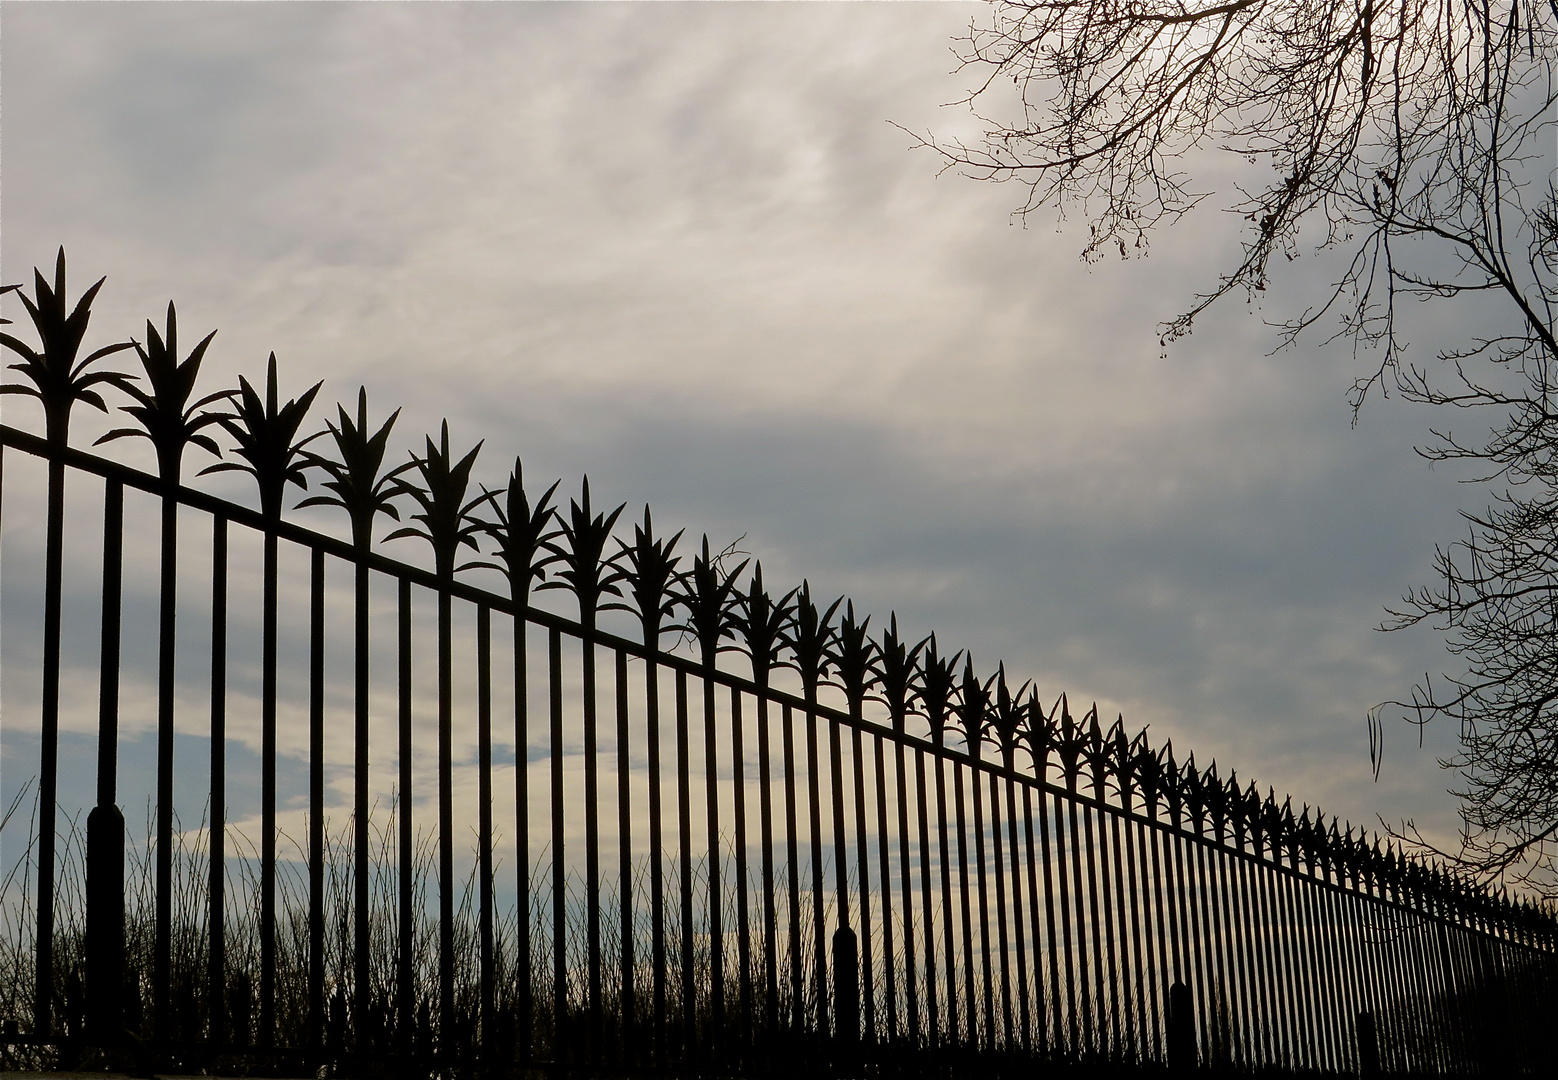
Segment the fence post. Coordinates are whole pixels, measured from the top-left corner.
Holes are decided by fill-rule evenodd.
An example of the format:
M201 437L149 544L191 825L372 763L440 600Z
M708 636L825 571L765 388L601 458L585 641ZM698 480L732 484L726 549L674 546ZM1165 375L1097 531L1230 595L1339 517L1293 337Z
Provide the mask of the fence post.
M1195 1018L1190 988L1185 983L1177 981L1170 988L1168 1002L1167 1029L1167 1063L1171 1072L1178 1074L1187 1073L1197 1066Z
M117 806L99 804L88 814L86 973L89 1041L94 1045L109 1046L119 1043L121 1031L121 998L123 994L124 910L123 860L125 820Z
M1370 1078L1379 1076L1379 1050L1376 1024L1372 1012L1366 1010L1358 1012L1356 1020L1356 1031L1358 1058L1358 1073L1360 1077Z
M859 979L857 941L856 933L847 926L840 926L833 936L834 976L834 1029L836 1038L841 1042L852 1043L859 1039L860 1025Z

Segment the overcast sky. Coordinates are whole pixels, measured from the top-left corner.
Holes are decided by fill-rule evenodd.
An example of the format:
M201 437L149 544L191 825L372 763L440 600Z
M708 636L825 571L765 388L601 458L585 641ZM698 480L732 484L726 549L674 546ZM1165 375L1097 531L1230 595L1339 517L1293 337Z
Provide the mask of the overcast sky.
M1461 533L1455 511L1485 498L1413 456L1429 418L1394 400L1370 404L1354 429L1345 394L1368 360L1312 345L1276 356L1262 313L1234 300L1163 355L1155 332L1235 250L1235 224L1209 211L1158 237L1148 259L1081 264L1083 224L1012 220L1019 192L946 173L891 122L944 135L972 133L951 40L984 10L980 4L3 4L3 281L26 281L65 244L78 287L106 273L92 340L125 338L176 299L186 339L220 327L208 367L213 389L278 357L285 392L325 378L325 401L351 400L364 384L377 411L404 404L397 455L446 417L461 447L485 437L481 478L496 484L519 453L529 476L574 492L587 471L598 499L652 504L659 524L744 543L774 583L800 580L957 649L1073 697L1355 822L1410 816L1438 831L1453 827L1453 804L1433 757L1453 749L1453 731L1430 731L1426 750L1395 724L1382 783L1369 781L1365 711L1450 663L1432 633L1378 634L1384 606L1428 578L1434 545ZM40 430L34 405L6 397L4 422ZM1324 272L1301 261L1289 281Z

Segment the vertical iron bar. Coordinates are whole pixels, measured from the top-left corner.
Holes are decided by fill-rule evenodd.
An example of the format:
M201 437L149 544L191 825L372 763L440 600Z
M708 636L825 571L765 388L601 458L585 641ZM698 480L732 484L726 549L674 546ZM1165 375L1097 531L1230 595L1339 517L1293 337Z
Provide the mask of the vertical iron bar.
M1261 860L1261 845L1258 839L1253 845L1252 858L1239 860L1239 889L1243 899L1245 928L1250 940L1252 995L1252 1007L1257 1009L1256 1035L1259 1041L1261 1063L1269 1068L1279 1065L1279 1037L1271 987L1274 962L1269 945L1269 927L1262 914L1261 899L1261 880L1264 870Z
M1363 938L1363 916L1373 900L1373 881L1366 876L1346 904L1346 928L1355 986L1353 1006L1355 1011L1368 1011L1373 1015L1377 1015L1374 1000L1374 968L1365 952L1365 942Z
M1432 1056L1438 1070L1445 1072L1454 1071L1456 1064L1450 1046L1445 1037L1451 1006L1451 989L1447 977L1448 973L1442 965L1442 955L1437 947L1440 911L1432 887L1424 899L1423 907L1426 917L1423 926L1424 934L1429 940L1422 941L1420 946L1431 987L1425 1007L1429 1010L1428 1023L1435 1036L1432 1040ZM1531 998L1541 998L1544 993L1538 972L1533 971L1538 977L1536 984L1529 989ZM1355 973L1355 966L1350 963L1350 956L1343 956L1350 976ZM1344 895L1340 900L1339 907L1343 907L1350 896ZM1436 1009L1431 1006L1436 1000L1439 1004Z
M105 481L104 534L99 720L97 775L97 806L114 806L117 801L117 756L121 638L123 519L123 485L118 479ZM214 518L221 552L225 555L225 518Z
M414 951L415 926L412 907L414 879L413 846L412 735L412 637L411 586L409 578L401 577L398 581L397 621L398 643L398 815L399 819L398 888L398 954L396 1018L402 1053L412 1051L413 1021L416 1000L416 977Z
M1230 995L1233 999L1233 1029L1238 1039L1239 1063L1247 1067L1255 1063L1257 1039L1252 1026L1256 1016L1250 992L1249 966L1247 960L1249 937L1241 925L1238 886L1236 878L1230 886L1230 877L1235 874L1239 857L1220 845L1215 851L1214 865L1219 884L1223 923L1227 941Z
M1172 979L1168 971L1168 953L1164 941L1164 905L1162 901L1162 884L1158 871L1158 822L1149 816L1146 821L1136 820L1136 841L1137 877L1142 898L1142 941L1147 962L1147 1023L1151 1030L1154 1060L1164 1061L1164 1031L1162 1005ZM1149 803L1144 808L1150 816L1156 808ZM1153 940L1158 944L1158 951L1153 951ZM1151 845L1151 856L1149 860L1147 847Z
M885 767L882 736L876 733L873 737L877 807L877 842L879 858L883 945L883 966L886 994L887 1022L886 1032L889 1042L899 1036L893 927L892 915L889 836L886 797ZM866 986L872 985L868 968ZM874 1033L874 1021L869 1029Z
M275 991L276 957L275 948L276 776L277 640L277 536L273 523L268 523L263 540L262 689L261 717L262 735L262 797L260 952L261 965L259 1045L268 1048L275 1043Z
M925 1033L928 1045L933 1048L938 1046L940 1041L940 1024L934 932L932 872L925 769L925 752L917 745L915 751L916 779L916 798L918 810L919 859L927 1015Z
M584 803L586 846L586 882L587 1005L589 1017L587 1058L596 1064L600 1062L603 1031L601 988L602 981L599 843L598 732L596 668L596 648L592 626L585 624L581 635L584 759Z
M1110 855L1113 865L1113 886L1114 908L1117 921L1111 929L1111 938L1117 940L1122 970L1119 979L1121 1005L1118 1021L1124 1032L1122 1056L1128 1059L1139 1059L1141 1047L1138 1040L1131 980L1133 970L1139 987L1140 979L1139 954L1133 958L1131 950L1132 939L1127 936L1126 893L1130 892L1134 915L1134 892L1131 882L1126 878L1122 858L1120 816L1110 811L1103 816L1108 822ZM1099 825L1102 833L1103 820Z
M970 792L973 808L981 955L981 982L984 1026L983 1044L986 1048L994 1049L996 1042L993 1001L993 979L990 934L984 821L985 785L978 749L978 741L975 740L969 772Z
M553 955L552 1008L553 1012L552 1059L554 1068L561 1068L570 1056L567 971L566 882L564 814L562 660L560 630L555 626L549 629L548 642L549 685L548 690L550 728L549 739L551 793L552 861Z
M1023 823L1024 851L1027 875L1029 924L1032 964L1032 1013L1033 1035L1029 1045L1042 1053L1050 1051L1046 1010L1050 993L1045 988L1043 966L1046 943L1041 933L1035 844L1033 825L1032 794L1037 785L1026 783L1021 785L1023 795Z
M352 1021L355 1049L359 1052L367 1051L370 1008L371 950L369 856L369 745L371 636L369 601L370 575L366 547L358 549L355 563L354 630L354 855Z
M675 683L681 916L680 933L681 959L681 989L684 1059L689 1064L699 1056L696 1027L697 1002L694 963L694 925L692 881L690 801L690 762L686 673L678 667Z
M1363 961L1358 930L1358 914L1364 905L1369 887L1366 877L1360 873L1354 873L1349 889L1340 897L1338 921L1343 960L1348 972L1349 1001L1348 1010L1354 1019L1359 1012L1369 1011L1366 967Z
M99 721L96 804L89 814L86 877L87 897L86 954L87 1036L95 1045L112 1046L121 1040L124 951L124 819L117 803L117 760L122 596L123 488L118 480L105 481Z
M897 818L899 849L900 888L903 930L903 945L905 964L905 990L907 1014L907 1034L910 1044L914 1045L921 1033L918 1003L917 970L915 955L908 805L909 801L906 779L904 748L901 741L894 739ZM888 888L887 880L884 876L884 896Z
M1262 867L1261 895L1264 907L1262 922L1272 955L1273 975L1271 980L1275 1019L1279 1027L1282 1064L1297 1069L1302 1059L1302 1035L1294 1005L1292 982L1292 947L1288 937L1289 925L1283 901L1283 884L1286 874L1282 864L1280 848L1274 846L1270 862Z
M1000 976L1002 1007L1002 1029L1003 1049L1012 1049L1013 1029L1011 983L1009 965L1009 949L1005 891L1004 857L1002 844L999 791L999 778L992 772L985 775L985 784L988 788L990 808L990 823L992 864L994 869L997 916L997 937L1000 960ZM995 1045L993 1023L990 1044Z
M1187 887L1187 877L1192 886L1194 882L1194 839L1188 839L1196 834L1187 834L1176 828L1173 835L1175 878L1179 902L1180 928L1185 938L1187 950L1186 974L1192 977L1199 1036L1197 1051L1200 1060L1207 1060L1205 1041L1211 1033L1206 1005L1205 936L1197 912L1196 898ZM1187 848L1191 865L1187 868Z
M1147 834L1151 850L1154 909L1158 912L1158 925L1160 964L1164 972L1163 982L1167 991L1175 982L1183 982L1181 951L1174 891L1171 835L1167 828L1154 821ZM1172 965L1164 951L1165 929L1171 951ZM1164 922L1164 912L1167 916L1167 927Z
M760 687L757 698L759 757L759 788L762 872L764 972L764 1038L773 1038L778 1024L777 928L773 857L773 837L769 712L766 688Z
M1162 974L1160 982L1166 995L1175 983L1182 982L1180 948L1172 881L1165 878L1162 855L1169 851L1166 831L1154 820L1144 832L1144 840L1150 846L1153 908L1157 927L1159 968ZM1164 1036L1164 1061L1168 1059L1168 1032L1166 1024L1161 1024ZM1169 962L1169 954L1165 949L1165 929L1168 941L1172 943L1172 967ZM1168 890L1167 903L1164 898L1165 885ZM1167 928L1164 920L1165 912L1167 916Z
M1210 1033L1205 1002L1207 983L1204 968L1204 939L1197 916L1196 899L1192 892L1194 881L1194 843L1186 837L1194 835L1176 825L1172 834L1172 861L1180 931L1185 951L1185 973L1182 981L1188 983L1192 992L1186 996L1194 1002L1196 1036L1194 1043L1198 1061L1207 1061L1205 1042Z
M479 964L480 1008L479 1036L471 1051L484 1058L488 1043L496 1043L492 846L493 842L492 813L491 647L490 608L482 602L477 607L478 780ZM496 1052L499 1048L492 1044L491 1051Z
M1322 935L1321 962L1324 969L1324 1002L1328 1016L1328 1036L1332 1069L1346 1068L1346 1032L1348 1013L1340 979L1341 974L1337 951L1334 894L1330 884L1328 877L1317 891L1315 898L1316 907L1320 915L1319 928ZM1422 968L1420 964L1415 969L1421 973Z
M1224 970L1222 945L1214 887L1208 884L1208 842L1199 831L1191 844L1193 880L1196 884L1199 902L1201 953L1206 954L1207 1002L1207 1038L1210 1043L1210 1060L1225 1064L1227 1049L1225 1042L1227 1033L1223 1018L1227 1005L1227 984Z
M1349 909L1355 897L1358 881L1355 864L1349 864L1346 875L1339 875L1340 890L1329 895L1331 914L1330 920L1333 951L1333 964L1337 973L1338 992L1337 999L1342 1028L1340 1042L1342 1047L1341 1062L1343 1068L1356 1067L1357 1062L1352 1054L1352 1042L1347 1037L1348 1023L1355 1020L1358 1010L1357 966L1353 961L1347 922Z
M1290 1017L1293 1051L1293 1068L1304 1068L1310 1065L1309 1049L1312 1039L1303 1008L1304 1002L1295 955L1297 946L1293 933L1296 917L1293 913L1291 901L1291 879L1288 870L1278 861L1274 872L1273 882L1278 922L1282 939L1285 1006Z
M315 1050L322 1045L324 1021L324 859L323 794L324 780L324 554L321 548L311 550L310 585L310 632L309 879L308 1023L307 1046Z
M1070 970L1069 931L1066 937L1067 993L1064 1012L1062 1006L1059 964L1060 951L1057 942L1051 850L1049 825L1050 819L1049 796L1043 784L1045 769L1038 768L1041 784L1036 790L1039 810L1038 817L1041 861L1044 869L1045 923L1050 982L1049 999L1053 1013L1053 1034L1056 1048L1075 1052L1077 1036L1074 1018L1074 998L1070 992L1071 977ZM1065 930L1067 916L1063 906L1061 925ZM1061 873L1061 884L1064 891L1064 874ZM1062 1041L1069 1030L1069 1042Z
M1324 1039L1317 999L1318 995L1314 980L1314 950L1312 945L1313 929L1307 905L1307 891L1312 882L1308 875L1296 871L1290 880L1296 951L1300 961L1299 976L1307 1027L1309 1057L1316 1067L1324 1067Z
M1054 797L1054 859L1060 904L1060 930L1061 949L1058 955L1054 946L1055 927L1050 925L1052 975L1056 984L1056 1030L1058 1039L1063 1027L1067 1036L1066 1050L1073 1055L1082 1053L1081 1008L1077 996L1072 940L1073 925L1070 910L1070 896L1064 803L1070 799L1057 793ZM1051 864L1049 838L1051 816L1046 795L1041 788L1041 845L1044 851L1047 897L1050 891L1050 870ZM1059 995L1059 976L1055 966L1058 958L1064 960L1065 1010L1062 1018Z
M1396 1008L1386 1010L1383 1018L1391 1029L1388 1044L1394 1068L1406 1071L1408 1067L1406 1059L1409 1037L1405 1004L1409 999L1401 956L1398 948L1401 932L1399 911L1394 905L1402 902L1399 878L1391 890L1393 905L1380 912L1391 931L1384 948L1384 964L1390 1001ZM1490 974L1497 969L1493 944L1486 935L1488 926L1484 923L1479 928L1478 945ZM1501 1014L1506 1010L1498 990L1503 989L1491 978L1484 998ZM1496 1048L1501 1054L1505 1048L1500 1042ZM1490 1065L1503 1064L1495 1059Z
M1246 967L1246 980L1243 992L1248 1014L1247 1030L1249 1061L1256 1067L1270 1067L1273 1063L1267 1029L1270 1013L1263 991L1262 972L1266 966L1259 926L1254 922L1250 876L1252 858L1245 846L1246 840L1240 840L1229 864L1229 886L1234 907L1233 916L1241 944L1241 961Z
M1109 987L1109 1014L1107 1024L1100 1023L1101 1034L1106 1031L1111 1042L1109 1052L1118 1056L1121 1052L1121 1017L1119 1003L1113 912L1110 901L1108 871L1109 865L1102 799L1096 807L1084 804L1083 814L1088 842L1089 884L1092 897L1092 910L1095 957L1099 965L1098 978L1099 1003L1102 1010L1103 983L1106 970ZM1098 948L1100 929L1098 915L1100 899L1103 913L1102 930L1103 951ZM1100 876L1096 870L1101 860L1104 872ZM1093 821L1097 817L1096 843Z
M721 852L719 833L717 744L715 687L712 670L705 670L703 680L706 815L708 832L707 863L707 919L709 946L709 1011L704 1043L712 1060L719 1061L723 1050L725 1013L724 1002L724 941L722 917L723 899L720 886Z
M1214 856L1214 840L1202 833L1194 844L1196 873L1199 884L1202 937L1207 947L1208 1011L1210 1031L1216 1060L1226 1065L1229 1057L1228 984L1225 960L1226 944L1217 893Z
M789 893L789 944L791 1008L788 1021L797 1033L803 1028L805 1019L798 848L796 810L796 783L794 757L793 718L791 706L787 703L782 706L782 742L786 823L787 864Z
M515 781L516 845L516 941L517 1055L522 1064L530 1062L533 1043L533 972L532 967L529 820L528 651L528 622L525 609L517 607L512 620Z
M1145 959L1142 955L1142 927L1136 892L1136 846L1131 835L1136 825L1131 818L1130 789L1123 789L1120 801L1123 814L1113 818L1110 827L1114 833L1114 873L1120 880L1120 906L1120 937L1125 937L1125 895L1131 895L1131 937L1119 944L1121 950L1129 954L1137 985L1126 982L1126 994L1134 997L1134 1008L1126 1007L1126 1023L1131 1031L1131 1051L1138 1062L1147 1060L1147 997L1145 993ZM1125 850L1125 866L1120 866L1120 852ZM1123 830L1126 842L1119 842ZM1123 816L1123 829L1120 820Z
M875 969L871 961L871 852L866 841L866 803L865 758L860 747L860 728L852 724L849 728L855 773L855 884L860 892L860 956L857 968L860 992L860 1031L868 1043L876 1042L876 1001L874 997Z
M1141 1047L1140 1056L1142 1061L1159 1058L1161 1054L1161 1036L1157 1022L1159 997L1159 965L1155 963L1153 951L1153 920L1155 915L1145 879L1147 868L1143 838L1149 827L1131 815L1126 820L1127 871L1131 881L1131 900L1134 946L1137 959L1137 989Z
M1276 923L1277 914L1272 902L1271 887L1274 870L1264 853L1265 840L1256 844L1256 860L1251 869L1251 888L1254 900L1254 916L1261 940L1263 963L1263 985L1267 1000L1264 1010L1267 1026L1271 1034L1273 1067L1288 1067L1292 1061L1291 1048L1281 977L1282 967L1281 941Z
M850 921L850 904L847 879L848 872L846 828L845 822L841 738L840 724L835 716L828 719L829 730L830 790L831 795L835 882L835 921L839 929L848 928ZM835 1023L842 1019L835 1016Z
M1078 1001L1082 1015L1083 1044L1089 1052L1098 1052L1101 1041L1095 1014L1098 1003L1093 996L1088 967L1088 941L1082 879L1082 856L1076 792L1070 790L1065 797L1067 822L1057 829L1057 836L1066 831L1069 823L1071 878L1070 884L1074 891L1076 915L1077 953L1078 966L1076 982L1079 994ZM1068 932L1073 928L1068 920Z
M1306 907L1310 917L1316 1001L1316 1009L1322 1030L1321 1042L1327 1067L1334 1069L1338 1067L1337 1048L1338 1027L1336 1011L1338 1003L1332 982L1332 973L1328 950L1326 946L1327 926L1325 898L1327 877L1323 876L1317 881L1311 878L1306 884Z
M1244 992L1250 1019L1250 1059L1257 1065L1268 1067L1274 1065L1269 1025L1272 1016L1262 973L1268 969L1269 961L1262 948L1263 938L1252 916L1252 890L1250 861L1241 850L1234 860L1235 877L1233 887L1240 907L1241 927L1245 961L1248 966L1248 987Z
M44 631L40 723L40 756L38 854L36 896L34 1015L34 1036L40 1039L49 1039L52 1033L54 912L59 691L60 677L63 524L65 467L62 457L50 456L47 503Z
M172 991L171 956L174 736L177 582L177 501L174 489L163 491L161 503L161 542L158 667L156 924L153 983L155 1000L168 1001ZM171 1010L155 1009L156 1040L166 1043L175 1030L176 1019Z
M635 944L633 907L632 845L630 785L631 766L628 681L628 654L620 647L615 650L616 725L618 780L619 883L620 905L620 969L619 1014L620 1065L630 1067L638 1064L636 1029Z
M171 952L174 745L177 585L177 510L176 487L166 487L162 496L158 679L158 739L157 762L158 807L157 914L154 995L157 1000L167 1000L172 991ZM158 1040L165 1042L178 1023L169 1010L157 1009L155 1029Z
M454 1051L453 1038L456 1030L454 988L454 888L452 782L452 582L440 580L438 592L438 783L439 880L438 889L440 943L439 948L439 1008L437 1045L440 1057L446 1058Z
M969 898L969 875L967 854L964 789L961 764L954 758L953 771L959 869L959 886L964 963L964 998L969 1044L977 1048L980 1042L975 988L974 957L972 934L972 913Z
M808 693L805 714L807 745L807 760L813 915L813 972L815 988L816 1034L823 1039L828 1035L828 989L827 938L825 926L820 795L819 788L819 756L816 733L815 692L813 688Z
M1007 848L1010 860L1011 886L1011 920L1016 968L1017 997L1016 1002L1018 1035L1014 1035L1010 1020L1008 1024L1008 1041L1020 1038L1019 1044L1025 1052L1031 1049L1032 1037L1027 959L1027 937L1024 925L1024 907L1021 883L1022 861L1015 801L1015 781L1008 776L998 782L1006 796ZM1028 907L1031 911L1033 898L1030 893Z
M209 837L208 916L208 962L209 1040L216 1046L226 1043L225 922L225 722L227 655L227 518L213 516L213 568L211 662L211 709L210 754L211 820ZM118 621L117 600L113 618Z
M1271 1002L1267 1016L1271 1026L1276 1054L1273 1063L1288 1069L1296 1061L1292 1031L1288 1022L1284 977L1285 967L1282 961L1282 935L1273 883L1278 871L1263 853L1253 872L1257 903L1256 918L1262 932L1267 960L1265 975Z
M1250 1042L1244 1029L1249 1016L1242 988L1239 945L1241 939L1234 922L1234 912L1227 887L1227 852L1221 837L1209 851L1209 877L1214 891L1212 901L1222 943L1220 952L1225 980L1223 995L1226 1003L1226 1026L1229 1060L1236 1066L1247 1066Z
M939 746L935 757L936 779L936 820L938 833L942 907L942 934L946 979L947 1027L948 1041L955 1046L961 1041L955 953L955 937L952 906L951 869L947 825L944 759Z
M1317 1029L1316 1043L1322 1066L1329 1069L1335 1069L1335 1026L1333 1022L1334 996L1330 992L1327 956L1324 942L1326 930L1323 899L1328 870L1322 863L1318 879L1311 874L1300 881L1308 933L1307 951L1310 957L1311 980Z
M652 642L646 657L646 738L648 749L648 779L651 903L652 996L653 1016L652 1038L655 1064L663 1069L667 1063L668 1032L667 1011L667 971L665 951L664 871L659 714L658 662Z
M733 812L734 816L738 962L738 988L740 1007L738 1031L743 1060L750 1045L752 1029L753 988L751 974L751 950L749 916L745 793L746 789L742 697L740 688L732 686L731 691L731 750L733 781Z
M876 1038L876 1021L874 999L874 970L872 945L871 901L869 852L866 829L866 804L862 740L859 726L851 724L851 732L856 830L857 887L859 892L860 949L858 962L859 986L862 1000L860 1006L861 1033L868 1043L874 1043Z

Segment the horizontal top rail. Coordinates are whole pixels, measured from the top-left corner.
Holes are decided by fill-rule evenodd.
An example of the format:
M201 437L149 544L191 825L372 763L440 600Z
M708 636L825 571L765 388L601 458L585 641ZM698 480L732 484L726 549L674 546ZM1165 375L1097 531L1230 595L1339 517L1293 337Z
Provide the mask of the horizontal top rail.
M1240 830L1230 828L1232 845L1202 829L1177 825L1156 813L1156 799L1114 776L1114 793L1122 805L1089 795L1080 782L1068 786L1025 773L994 758L905 732L690 658L584 625L557 613L525 604L522 614L527 622L707 680L894 742L910 749L1099 810L1336 892L1363 896L1381 907L1439 924L1472 929L1530 950L1549 951L1558 943L1558 920L1541 907L1515 902L1464 882L1440 867L1401 855L1371 856L1366 845L1348 838L1336 847L1319 824L1306 828L1310 836L1302 837L1287 827L1275 845L1264 828L1247 830L1264 841L1252 852ZM521 614L510 597L353 545L349 542L180 484L174 494L178 503L352 563L365 562L369 569L515 617ZM0 423L0 444L158 496L168 491L160 477L73 447L55 447L41 437ZM1324 845L1322 852L1302 851L1308 872L1295 866L1304 843ZM1264 850L1273 846L1286 848L1287 861ZM1130 804L1140 800L1153 811L1145 814ZM1351 878L1351 887L1334 878Z

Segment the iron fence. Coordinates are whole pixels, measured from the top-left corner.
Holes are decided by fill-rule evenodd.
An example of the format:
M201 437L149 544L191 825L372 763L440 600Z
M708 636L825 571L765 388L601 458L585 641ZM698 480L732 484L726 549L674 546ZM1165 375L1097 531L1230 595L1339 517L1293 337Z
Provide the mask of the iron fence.
M168 500L201 516L208 538L209 816L201 899L175 920L171 675L160 670L151 963L130 989L152 1005L140 1035L175 1046L285 1048L307 1056L398 1053L584 1068L758 1071L950 1052L1145 1062L1169 1059L1342 1072L1368 1066L1447 1074L1537 1063L1518 1037L1553 992L1553 922L1533 904L1474 891L1450 875L1343 830L1099 721L975 675L924 647L910 655L893 633L868 648L854 613L818 612L807 594L780 606L787 652L798 694L702 657L661 650L182 486ZM115 806L126 491L169 497L159 478L4 427L3 447L64 466L74 486L100 478L103 525L96 806L89 817L84 968L60 972L47 795L37 825L33 1039L112 1043L125 1025L123 822ZM260 830L252 895L232 897L226 809L230 559L235 529L261 551ZM326 622L354 639L351 841L350 904L327 905L326 734ZM306 751L278 747L278 544L294 548L307 608ZM305 899L278 919L277 760L306 767ZM392 914L371 909L369 756L396 768ZM463 724L476 727L473 904L459 912L453 737ZM366 737L375 691L364 637L377 616L393 634L396 741L381 747ZM437 609L437 697L431 708L414 707L413 616L424 604ZM437 725L436 806L411 799L417 726ZM511 725L512 792L494 786L494 679L509 676L500 725ZM257 909L253 962L235 962L226 942L233 905ZM417 895L417 824L428 816L437 840L432 905ZM326 582L338 574L355 583L350 618L326 620ZM455 655L455 608L474 625L473 648ZM494 864L494 832L512 838L508 882ZM58 688L43 699L45 740L58 729ZM385 954L389 994L374 1000L374 953ZM368 577L382 577L394 599L376 612ZM325 921L351 908L332 957ZM456 693L455 667L469 667L474 694ZM287 934L305 941L291 962L279 959ZM42 768L59 768L45 741ZM740 636L725 625L716 648Z
M311 451L299 431L319 386L281 404L273 356L266 385L189 400L209 336L180 361L174 315L136 346L149 388L92 365L130 342L76 359L95 285L66 316L63 252L52 288L39 274L29 308L43 351L1 334L46 410L46 437L0 425L0 496L6 545L5 678L10 838L1 902L0 1043L61 1064L95 1046L207 1067L463 1068L746 1075L809 1072L959 1075L1054 1065L1431 1074L1536 1072L1554 996L1556 925L1550 908L1484 889L1342 824L1105 721L941 650L934 635L915 643L801 587L776 596L734 551L679 554L646 513L628 541L584 488L565 510L527 494L518 461L503 489L470 491L477 448L457 458L445 430L402 467L383 467L393 415L371 433L365 395L327 427L336 455ZM71 405L106 405L95 385L129 395L128 411L158 450L156 476L68 445ZM258 482L259 511L182 483L182 453L191 444L222 456L206 427L226 432L229 455L205 471L244 470ZM284 490L322 480L300 507L328 503L350 515L349 541L283 516ZM373 525L409 516L385 541L426 540L432 569L387 555ZM36 813L23 821L15 769L36 730ZM145 787L146 835L125 828L126 784ZM551 588L577 602L577 619L533 602Z

